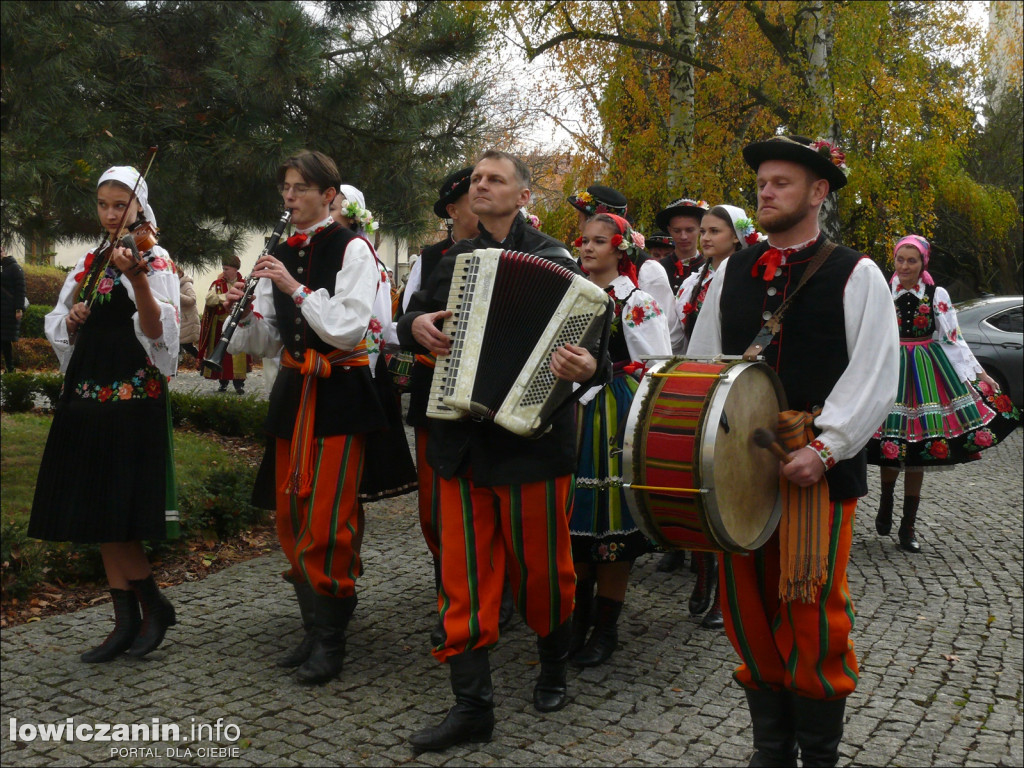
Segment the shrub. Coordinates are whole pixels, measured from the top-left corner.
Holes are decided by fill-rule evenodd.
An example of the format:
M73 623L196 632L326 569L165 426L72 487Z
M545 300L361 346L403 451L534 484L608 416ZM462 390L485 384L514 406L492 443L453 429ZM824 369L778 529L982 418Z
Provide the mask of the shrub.
M63 374L57 373L39 373L35 375L35 391L48 401L47 409L51 410L55 409L63 387L64 378Z
M178 501L183 538L193 538L199 536L209 541L227 538L268 520L269 512L251 505L250 501L256 469L238 464L226 469L217 469L202 477L178 482Z
M26 291L30 304L45 307L47 312L56 304L70 268L67 269L53 266L36 265L26 264L23 268L25 273Z
M11 413L29 411L34 407L34 395L36 384L35 376L29 373L19 372L9 372L0 377L0 402L2 402L2 409Z
M20 336L24 338L45 339L44 318L52 309L54 305L37 305L33 304L24 312L20 327Z
M214 431L227 436L239 436L262 440L264 436L263 426L267 412L267 402L252 396L231 398L230 400L201 395L171 392L172 420L175 427L187 423L199 430Z
M56 371L59 366L57 356L49 342L45 339L33 338L23 338L14 344L15 363L18 368L30 370Z

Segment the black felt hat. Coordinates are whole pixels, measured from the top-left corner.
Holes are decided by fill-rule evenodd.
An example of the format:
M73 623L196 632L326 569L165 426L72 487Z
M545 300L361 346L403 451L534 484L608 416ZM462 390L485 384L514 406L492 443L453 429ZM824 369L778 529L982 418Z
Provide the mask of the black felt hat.
M803 136L795 135L779 135L763 141L749 144L742 151L744 160L756 172L761 164L767 160L783 160L797 163L806 167L828 181L830 192L837 191L847 184L845 154L829 142L820 139L815 141Z
M663 231L657 231L646 238L646 244L648 247L653 246L658 246L670 248L674 248L675 244L673 238Z
M693 217L700 221L711 206L705 201L688 198L681 198L672 202L656 214L655 223L661 230L668 230L671 219L676 216L685 215Z
M470 184L470 178L473 170L472 166L454 172L447 177L439 188L438 198L433 207L433 212L440 218L445 219L449 218L447 211L447 205L456 202L460 197L468 192Z
M608 213L623 216L627 209L627 201L624 195L612 188L600 185L590 185L585 192L574 193L567 198L569 203L575 208L588 216L592 216L599 213Z

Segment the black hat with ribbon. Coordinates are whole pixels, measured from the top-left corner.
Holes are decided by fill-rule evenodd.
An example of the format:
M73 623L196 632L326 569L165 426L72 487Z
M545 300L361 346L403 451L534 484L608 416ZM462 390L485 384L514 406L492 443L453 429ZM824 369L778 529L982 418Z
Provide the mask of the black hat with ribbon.
M590 185L585 192L579 192L569 196L568 201L573 207L588 216L592 216L602 212L622 216L627 212L627 201L624 195L612 188L600 185Z
M468 192L473 168L472 166L454 172L447 177L439 188L438 199L434 204L433 211L438 218L448 219L447 205L455 202Z
M661 229L667 231L672 218L682 215L691 216L700 221L711 206L705 201L683 197L674 201L656 214L655 223Z
M797 135L779 135L766 140L749 144L742 151L744 159L749 166L756 171L763 162L769 160L783 160L801 164L829 182L829 192L835 192L846 185L848 169L845 163L845 154L827 140L822 139L812 140L806 137Z
M673 238L663 231L658 230L646 238L646 243L647 247L656 246L671 248L675 248L675 244Z

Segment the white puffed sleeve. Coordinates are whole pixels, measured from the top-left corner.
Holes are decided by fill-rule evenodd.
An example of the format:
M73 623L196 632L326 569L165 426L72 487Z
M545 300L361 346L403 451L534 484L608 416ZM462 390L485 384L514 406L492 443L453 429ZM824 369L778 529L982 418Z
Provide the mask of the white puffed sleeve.
M935 323L939 336L938 341L950 362L963 382L971 382L977 379L979 374L983 372L983 367L979 364L960 332L955 309L946 290L937 286L934 295L933 309Z
M684 336L682 324L678 315L673 310L675 303L671 285L666 270L657 260L649 259L639 267L637 278L639 288L653 298L666 314L666 321L668 325L673 352L681 355L684 343Z
M70 360L74 347L74 343L69 337L66 323L66 319L74 302L72 298L78 283L75 279L75 275L82 273L85 268L85 257L83 256L68 274L64 282L55 307L44 317L44 332L55 352L59 362L60 371L64 373Z
M669 329L669 315L672 309L664 310L654 298L639 288L628 297L622 312L622 327L628 351L632 361L642 361L648 358L668 356L672 354L672 344Z
M151 270L147 279L152 294L160 310L161 334L155 339L149 338L142 330L138 311L132 316L136 337L145 349L150 360L165 376L174 376L177 370L180 338L180 281L172 269L167 251L155 245L150 254L154 257L151 263ZM131 300L135 302L134 288L128 279L121 279Z

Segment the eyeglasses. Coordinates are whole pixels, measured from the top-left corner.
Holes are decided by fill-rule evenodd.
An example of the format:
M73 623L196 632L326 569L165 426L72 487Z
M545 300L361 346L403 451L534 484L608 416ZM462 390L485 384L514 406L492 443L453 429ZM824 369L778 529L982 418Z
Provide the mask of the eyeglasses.
M285 195L292 191L297 195L302 195L312 189L316 189L317 192L321 191L320 189L310 185L304 184L297 184L293 185L287 184L279 184L277 188L281 194Z

